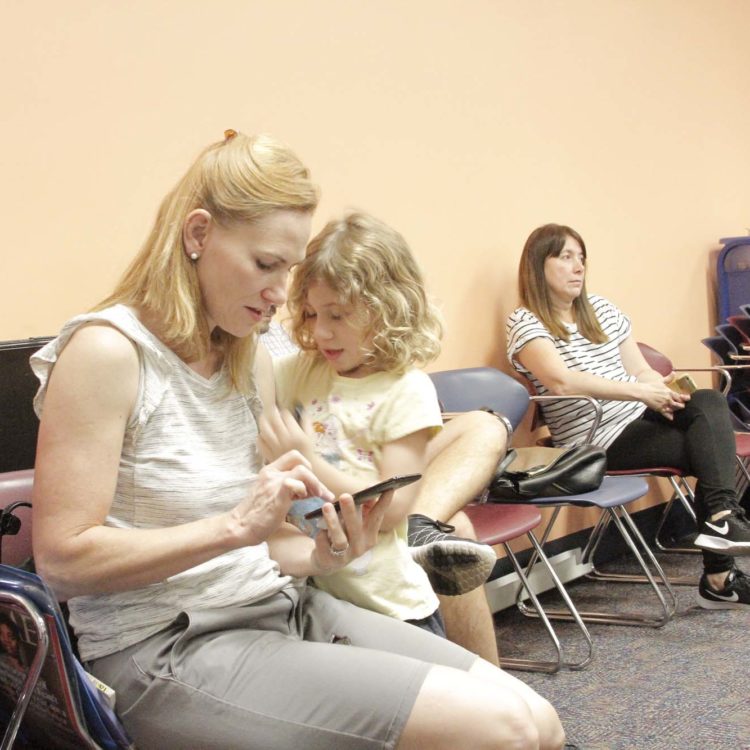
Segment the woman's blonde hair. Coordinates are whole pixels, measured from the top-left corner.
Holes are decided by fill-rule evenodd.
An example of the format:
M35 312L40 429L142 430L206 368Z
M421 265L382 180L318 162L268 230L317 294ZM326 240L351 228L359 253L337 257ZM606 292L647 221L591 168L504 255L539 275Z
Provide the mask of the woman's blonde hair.
M288 302L294 339L303 350L316 351L314 340L306 322L305 310L307 293L313 283L322 282L337 294L342 304L354 304L359 314L353 322L363 327L365 336L371 336L371 348L365 355L365 363L383 370L400 373L412 366L423 366L438 357L443 329L440 313L427 297L422 272L403 237L384 223L365 213L351 212L342 219L329 222L319 234L310 241L304 261L294 271Z
M532 312L541 321L554 337L568 341L570 333L556 316L553 309L545 276L545 262L548 257L558 257L562 251L567 239L572 237L580 246L585 260L587 256L585 244L579 233L567 226L555 224L546 224L534 230L525 243L519 265L518 285L521 304ZM608 340L599 323L588 299L584 278L580 294L573 302L574 315L579 332L592 343L603 343Z
M228 129L225 139L206 148L163 201L149 236L110 296L101 302L96 310L120 303L137 307L159 326L157 333L165 343L187 361L193 361L206 356L212 343L221 350L233 384L239 391L248 392L256 335L240 339L218 329L210 336L195 266L186 255L183 242L183 229L187 216L196 209L205 209L216 222L223 226L256 221L279 209L313 211L318 201L318 190L311 181L309 171L289 148L267 135L249 136Z

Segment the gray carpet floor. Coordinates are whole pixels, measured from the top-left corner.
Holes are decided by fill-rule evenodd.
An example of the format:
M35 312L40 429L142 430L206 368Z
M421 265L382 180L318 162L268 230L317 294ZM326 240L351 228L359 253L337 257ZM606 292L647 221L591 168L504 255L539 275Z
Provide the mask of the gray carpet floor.
M594 642L594 658L586 669L579 671L564 670L552 675L517 671L512 672L551 701L563 720L569 739L585 750L750 750L750 669L746 660L750 651L750 610L709 611L699 607L695 600L696 586L677 586L678 605L674 618L661 628L588 625ZM658 604L652 591L645 585L601 583L582 579L567 586L578 608L606 608L656 614ZM494 615L498 642L503 655L545 658L552 658L552 646L538 621L525 618L513 606ZM700 555L661 555L660 559L668 575L701 574ZM572 623L553 623L563 644L581 643ZM542 598L543 605L555 605L556 599L546 593ZM739 566L750 575L750 557ZM622 569L618 562L608 569Z

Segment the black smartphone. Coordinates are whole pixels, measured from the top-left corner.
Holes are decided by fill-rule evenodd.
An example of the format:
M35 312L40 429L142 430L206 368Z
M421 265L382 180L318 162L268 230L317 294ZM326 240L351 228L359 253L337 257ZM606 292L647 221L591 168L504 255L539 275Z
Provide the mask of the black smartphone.
M395 490L417 481L421 478L421 474L413 474L409 475L398 476L382 481L355 493L352 496L356 505L358 505L389 490ZM307 519L316 518L322 516L322 506L305 514L303 518ZM339 503L335 502L334 507L337 512L340 510Z

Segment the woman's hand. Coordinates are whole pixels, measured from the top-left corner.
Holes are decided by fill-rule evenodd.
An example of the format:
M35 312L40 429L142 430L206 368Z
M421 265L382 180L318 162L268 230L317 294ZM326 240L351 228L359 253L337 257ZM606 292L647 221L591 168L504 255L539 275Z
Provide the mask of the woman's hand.
M280 410L273 405L264 411L259 421L259 437L258 444L265 461L272 461L290 451L297 451L309 461L313 458L314 453L311 439L289 410Z
M333 493L324 486L311 471L310 464L298 451L289 451L267 465L259 472L248 497L231 511L230 516L233 535L237 537L240 546L257 544L268 539L283 523L293 500L314 496L318 496L330 502L333 498Z
M685 402L691 399L689 395L675 392L666 385L674 379L673 373L660 380L639 383L641 390L641 395L640 400L648 406L652 410L659 413L667 419L672 420L676 410L683 409Z
M366 552L376 544L385 513L393 498L394 491L390 490L374 500L357 507L350 495L344 494L339 499L340 515L336 513L332 504L323 505L323 515L328 529L319 532L314 541L315 545L311 555L311 562L314 567L313 574L327 574L339 569Z
M284 524L268 540L271 557L278 562L282 574L300 578L315 575L326 575L343 567L369 550L376 544L385 513L392 499L393 491L382 494L378 500L370 501L357 508L349 494L342 494L339 499L341 509L338 515L330 502L323 505L322 509L327 528L319 531L314 540L289 523Z

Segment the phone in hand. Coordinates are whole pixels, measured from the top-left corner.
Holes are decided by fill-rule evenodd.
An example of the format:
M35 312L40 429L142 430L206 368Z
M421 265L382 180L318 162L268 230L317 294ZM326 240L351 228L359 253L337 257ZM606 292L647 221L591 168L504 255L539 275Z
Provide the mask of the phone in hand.
M674 380L667 384L669 388L678 393L690 395L697 390L697 385L693 379L688 373L675 378Z
M322 507L325 501L321 497L315 496L293 501L286 520L301 530L313 539L320 530L326 528L324 519L322 515ZM398 476L378 483L353 494L354 503L358 505L391 489L397 489L414 482L421 478L421 474L411 474L413 475ZM336 501L334 508L339 511L339 505Z
M387 480L382 481L362 490L356 492L352 495L355 505L359 505L390 490L395 490L417 481L421 478L421 474L406 475L393 477ZM307 512L304 517L308 519L314 518L322 516L322 504L321 507ZM340 512L340 507L338 501L333 504L336 512Z

